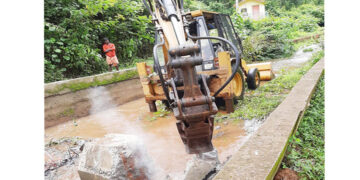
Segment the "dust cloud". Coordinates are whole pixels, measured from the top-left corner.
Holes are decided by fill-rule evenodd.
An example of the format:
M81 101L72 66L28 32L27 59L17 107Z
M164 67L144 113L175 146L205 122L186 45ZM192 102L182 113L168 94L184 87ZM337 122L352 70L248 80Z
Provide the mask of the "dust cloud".
M148 154L148 149L150 146L152 151L157 151L156 155L157 154L161 154L166 155L166 150L168 150L163 148L169 146L169 145L155 137L151 134L144 131L142 127L135 121L130 119L124 118L124 116L115 109L116 105L113 101L109 93L105 87L95 87L90 90L89 99L91 99L91 105L90 114L95 116L102 121L106 121L108 126L115 126L119 128L123 134L127 134L134 135L139 138L139 142L142 147L142 151L140 157L135 159L137 167L146 167L148 171L146 173L147 177L151 179L165 179L167 175L160 167L156 165L156 159L151 158ZM105 110L105 113L98 113ZM169 157L169 161L173 158ZM108 127L101 127L106 129Z

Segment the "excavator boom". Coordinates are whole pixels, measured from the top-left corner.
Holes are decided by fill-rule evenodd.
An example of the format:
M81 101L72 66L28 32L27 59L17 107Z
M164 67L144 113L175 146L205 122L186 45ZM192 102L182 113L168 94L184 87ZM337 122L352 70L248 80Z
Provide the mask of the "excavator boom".
M155 9L153 13L153 20L161 39L160 43L154 46L154 53L155 69L158 73L168 102L174 113L177 120L176 125L181 138L186 147L186 151L191 154L207 152L213 150L213 146L211 141L213 129L214 116L217 112L217 108L208 88L205 75L198 75L195 66L202 65L203 59L201 55L201 49L198 43L191 41L186 41L186 23L182 7L182 1L175 2L171 0L155 0ZM172 74L168 73L166 78L163 77L156 53L157 47L166 45L167 53L168 61L166 65L168 70L173 72ZM180 86L182 90L179 90Z

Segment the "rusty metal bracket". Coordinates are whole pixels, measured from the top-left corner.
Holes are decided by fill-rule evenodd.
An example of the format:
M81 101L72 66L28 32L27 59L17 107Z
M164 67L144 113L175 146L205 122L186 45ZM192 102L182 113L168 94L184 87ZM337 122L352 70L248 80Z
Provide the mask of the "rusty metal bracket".
M172 78L170 82L171 87L174 94L173 98L176 105L173 109L174 114L177 120L177 128L182 140L185 145L187 153L194 154L207 152L213 150L212 140L214 116L217 112L217 108L208 88L205 75L201 75L201 83L199 83L196 71L195 66L202 63L202 58L200 54L200 49L198 45L188 46L181 46L169 50L169 53L172 59L168 65L173 68L179 70L178 76L183 76L176 78L183 80L183 93L179 94L177 91L175 80Z

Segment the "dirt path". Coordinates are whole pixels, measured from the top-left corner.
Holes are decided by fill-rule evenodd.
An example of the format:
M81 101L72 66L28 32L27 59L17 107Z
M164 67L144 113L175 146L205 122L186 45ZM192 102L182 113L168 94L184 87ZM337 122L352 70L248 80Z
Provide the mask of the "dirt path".
M295 53L292 57L285 59L281 59L273 61L272 62L272 67L275 74L279 74L281 70L285 68L289 70L290 69L292 69L300 67L308 61L314 53L319 51L322 49L321 48L319 44L315 44L301 48L297 51ZM307 51L306 53L306 50L311 50L312 48L312 51ZM305 49L305 53L304 51Z

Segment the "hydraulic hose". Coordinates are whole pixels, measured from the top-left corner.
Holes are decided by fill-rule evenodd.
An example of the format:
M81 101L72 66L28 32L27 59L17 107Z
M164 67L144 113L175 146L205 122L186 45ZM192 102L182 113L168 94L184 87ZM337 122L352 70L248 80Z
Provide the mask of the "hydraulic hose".
M149 4L145 1L147 0L143 0L143 2L145 6L149 11L152 16L153 16L153 14L151 4Z
M183 0L179 0L180 10L183 10Z
M230 45L233 50L234 50L236 58L236 62L235 67L237 67L240 65L240 56L238 51L234 45L229 41L225 39L220 37L206 36L201 37L197 36L198 37L190 35L188 26L187 28L186 26L186 32L187 36L191 39L197 40L202 39L213 39L222 41ZM237 69L236 68L232 70L232 74L231 75L223 85L214 93L214 97L216 97L231 81L234 77L237 71Z
M162 87L167 100L171 105L171 98L170 100L168 89L166 88L165 81L163 77L162 70L161 72L161 67L158 60L157 49L159 46L163 46L165 43L163 36L162 38L162 33L160 30L159 34L161 41L161 42L156 44L153 48L153 53L155 69L159 76Z

